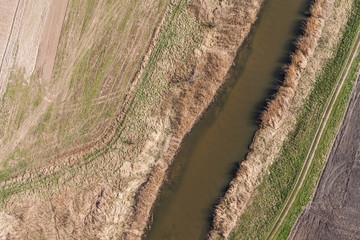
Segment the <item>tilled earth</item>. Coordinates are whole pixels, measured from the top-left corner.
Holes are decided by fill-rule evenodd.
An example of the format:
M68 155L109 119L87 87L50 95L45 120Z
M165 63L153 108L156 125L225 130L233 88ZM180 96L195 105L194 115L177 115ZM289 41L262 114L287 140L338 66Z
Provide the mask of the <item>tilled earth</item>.
M298 220L289 239L339 239L343 240L348 239L360 239L360 136L360 82L358 81L353 93L341 127L334 144L314 198L312 203L306 208Z

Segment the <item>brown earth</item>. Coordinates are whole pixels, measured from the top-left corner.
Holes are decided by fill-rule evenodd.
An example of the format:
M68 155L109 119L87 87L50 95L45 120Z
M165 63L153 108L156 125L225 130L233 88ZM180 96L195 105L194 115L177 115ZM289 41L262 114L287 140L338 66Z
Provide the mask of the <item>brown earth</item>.
M256 192L256 188L259 184L263 175L266 174L267 169L276 159L287 136L296 124L296 119L301 110L303 102L309 94L312 88L312 84L315 80L317 75L321 73L321 68L332 53L331 49L339 42L341 36L341 32L346 22L348 14L347 12L351 4L342 2L342 6L338 5L340 1L324 0L319 0L314 3L311 9L311 16L307 21L303 36L298 39L298 48L292 57L291 64L287 67L285 79L283 85L280 87L273 100L269 102L267 109L263 114L261 127L256 133L253 140L248 154L240 166L235 178L231 182L229 188L217 207L216 207L211 231L209 232L208 239L217 239L223 237L227 238L234 229L241 216L250 204ZM317 44L322 43L327 40L327 45ZM334 19L339 19L335 25Z
M333 146L313 200L306 208L298 220L289 238L291 239L360 239L360 218L359 205L360 191L358 184L360 177L360 103L360 81L358 80L353 92L342 124Z

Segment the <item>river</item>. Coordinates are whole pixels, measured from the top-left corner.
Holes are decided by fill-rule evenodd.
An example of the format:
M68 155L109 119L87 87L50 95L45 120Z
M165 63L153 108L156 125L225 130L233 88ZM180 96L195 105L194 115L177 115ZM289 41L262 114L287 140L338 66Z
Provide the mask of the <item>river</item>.
M246 42L239 50L238 55L234 62L234 66L229 72L227 82L217 96L214 102L205 113L202 118L183 141L182 146L171 167L168 181L164 186L155 207L152 226L146 239L151 240L195 240L204 239L211 223L212 212L216 203L224 193L239 164L243 160L255 131L258 127L259 112L264 108L266 99L270 97L277 85L281 83L283 76L282 66L289 62L289 56L294 47L294 42L300 33L301 25L305 19L305 12L310 0L268 0L262 10L258 20Z

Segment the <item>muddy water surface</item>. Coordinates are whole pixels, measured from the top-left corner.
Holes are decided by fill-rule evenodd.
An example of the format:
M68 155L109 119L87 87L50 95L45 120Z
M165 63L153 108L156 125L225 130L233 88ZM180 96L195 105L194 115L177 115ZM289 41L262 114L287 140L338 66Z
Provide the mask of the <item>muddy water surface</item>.
M226 85L199 122L185 139L170 171L169 180L165 185L155 208L153 223L147 237L148 240L193 240L204 239L211 222L211 213L215 204L223 194L238 165L244 157L253 135L257 128L257 119L266 99L271 95L271 91L280 81L282 77L282 66L289 61L289 55L296 37L300 32L301 24L305 17L304 13L309 0L268 0L252 33L246 44L240 49Z

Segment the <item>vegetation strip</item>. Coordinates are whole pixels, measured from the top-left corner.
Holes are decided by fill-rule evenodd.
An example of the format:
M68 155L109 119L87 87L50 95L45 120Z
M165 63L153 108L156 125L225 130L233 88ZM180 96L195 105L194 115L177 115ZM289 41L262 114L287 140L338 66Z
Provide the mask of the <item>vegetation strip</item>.
M204 5L200 3L191 7L195 7L195 11L200 13L198 16L203 26L210 29L205 36L203 43L199 49L199 54L195 53L196 62L191 66L189 82L181 90L181 94L173 106L174 114L175 132L172 136L169 148L164 157L156 165L152 171L148 180L139 191L136 197L136 207L134 211L134 220L129 225L133 235L131 239L135 239L135 232L143 232L151 219L151 209L158 193L161 185L166 177L166 172L172 161L176 152L179 148L182 140L201 116L201 115L211 102L214 96L224 81L227 73L234 59L236 52L248 34L252 25L255 21L262 1L258 0L249 1L245 3L234 0L221 4L217 11L214 9L218 1L214 1L214 5ZM211 16L213 12L215 16Z
M359 48L360 44L360 40L359 35L360 31L357 31L356 40L353 45L351 51L352 54L349 54L347 61L340 76L339 77L336 86L331 95L324 112L321 118L321 121L314 137L311 145L295 184L295 185L290 194L290 195L272 227L266 239L274 239L276 234L283 222L295 200L307 176L310 167L313 161L316 150L323 135L326 126L333 108L342 88L347 77L353 62L358 53ZM346 71L344 73L345 67Z
M0 183L1 188L0 197L5 201L0 216L13 217L14 221L6 223L13 235L30 236L38 239L67 238L81 239L118 238L139 239L143 230L131 223L131 212L135 209L139 209L137 191L157 167L168 165L179 146L181 140L211 101L222 83L239 46L247 35L260 7L257 0L248 1L244 3L234 0L230 3L214 0L212 5L199 0L195 3L184 0L170 1L156 1L167 6L165 16L161 22L161 30L151 31L146 35L146 39L156 36L155 40L143 46L149 47L151 51L141 48L146 54L143 60L134 61L142 67L138 73L132 72L124 76L128 80L136 80L125 84L132 90L123 96L117 98L126 102L115 108L117 113L121 112L115 124L111 124L111 131L101 138L101 144L75 152L53 161L41 157L47 165L32 169L27 168L25 175L19 174L8 180ZM79 42L62 35L68 41L60 46L72 50L71 45L80 45L91 44L90 50L80 48L72 59L75 67L59 73L57 85L62 83L60 78L65 77L69 86L72 80L79 80L79 90L92 89L82 98L71 99L72 112L86 107L83 115L86 122L81 121L80 135L87 132L83 125L91 122L86 118L96 111L87 104L100 99L91 99L95 96L93 89L82 85L83 80L95 80L94 85L98 89L106 73L101 69L107 69L108 63L118 65L118 62L107 58L112 56L113 51L122 50L122 46L113 45L108 38L117 31L109 18L114 14L108 14L108 10L116 1L99 1L103 4L95 6L95 19L87 21L77 20L90 17L83 4L92 8L92 2L73 0L71 6L72 10L66 19L70 19L69 35L75 33L85 38ZM127 18L142 16L145 11L135 12L136 16L127 15L128 11L121 3L116 5L115 15ZM69 115L62 116L66 119L64 129L71 129L74 134L78 129L70 128L72 123L78 122ZM60 107L59 115L63 115L68 107L66 103L55 103L55 107ZM153 21L131 21L138 26L156 25ZM126 0L127 3L141 2L144 8L149 9L150 2ZM112 88L113 82L105 82L106 87L104 95ZM98 105L100 110L114 105L115 101L109 101L106 106ZM89 30L82 31L79 24L92 26ZM138 36L123 34L130 42ZM65 52L57 59L68 59L69 53ZM128 65L122 64L116 68L120 73ZM138 217L145 221L149 218L148 212ZM146 195L141 201L153 204ZM114 77L123 76L117 72L108 74ZM65 138L72 144L78 138ZM161 184L161 179L153 185L157 189ZM111 44L110 52L106 52L107 43ZM105 26L104 31L98 32L99 26ZM151 14L160 18L157 12L150 11ZM116 9L126 11L122 14L118 14ZM158 191L150 191L151 196L155 195ZM123 53L137 58L135 54ZM75 226L76 231L67 228ZM123 61L119 53L119 63ZM47 102L42 102L43 106L48 106ZM63 94L67 98L73 95ZM119 136L118 142L112 142ZM59 232L51 231L58 228ZM70 90L77 90L70 86ZM27 161L27 157L20 156Z

